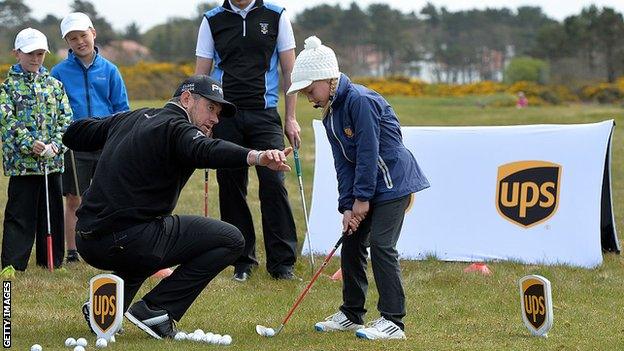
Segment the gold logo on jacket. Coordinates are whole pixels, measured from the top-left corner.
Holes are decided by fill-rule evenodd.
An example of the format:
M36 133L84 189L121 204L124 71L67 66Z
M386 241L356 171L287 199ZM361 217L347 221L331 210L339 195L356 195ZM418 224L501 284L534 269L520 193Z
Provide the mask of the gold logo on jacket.
M545 161L520 161L501 165L498 169L496 196L496 204L497 210L502 217L517 225L527 228L547 220L555 214L558 206L558 202L562 167L557 164Z
M352 138L354 133L353 132L351 128L348 127L344 129L344 131L345 135L349 138Z

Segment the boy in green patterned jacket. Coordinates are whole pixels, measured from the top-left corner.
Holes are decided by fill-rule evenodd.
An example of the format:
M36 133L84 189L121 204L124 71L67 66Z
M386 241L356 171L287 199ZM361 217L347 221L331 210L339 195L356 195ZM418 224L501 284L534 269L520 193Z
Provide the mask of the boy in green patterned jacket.
M47 266L46 236L48 231L47 220L47 201L49 201L50 221L53 245L54 267L61 267L64 256L63 203L61 189L61 174L63 170L63 153L66 149L62 143L62 136L71 121L72 113L67 97L60 82L49 75L43 64L48 47L46 35L35 29L27 28L18 33L15 42L14 54L19 62L10 68L7 78L0 87L0 131L2 142L4 175L9 176L8 198L5 210L1 259L4 275L9 275L15 270L22 271L26 270L33 244L36 237L36 265ZM49 196L46 200L45 181L46 168L48 174Z

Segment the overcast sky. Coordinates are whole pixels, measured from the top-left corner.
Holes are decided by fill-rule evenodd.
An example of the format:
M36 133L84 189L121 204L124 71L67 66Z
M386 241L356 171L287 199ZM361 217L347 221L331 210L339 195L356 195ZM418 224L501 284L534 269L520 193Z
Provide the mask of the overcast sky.
M197 5L209 1L203 0L91 0L99 14L105 17L117 30L121 30L134 21L138 23L141 30L146 30L157 24L163 23L170 17L191 17L196 13ZM429 0L437 7L444 6L451 11L477 8L482 9L488 7L500 8L504 7L515 8L526 5L535 6L541 6L544 12L551 17L560 20L570 15L579 13L583 7L595 4L600 7L605 6L615 8L619 13L624 13L624 0L600 0L592 1L570 0L456 0ZM24 2L30 7L35 18L40 19L50 13L58 17L62 17L70 11L71 0L28 0ZM342 4L344 9L353 1L347 0L268 0L272 2L284 6L293 16L305 9L321 4ZM418 11L428 2L424 0L360 0L356 2L363 8L372 3L387 3L393 8L402 10L405 12Z

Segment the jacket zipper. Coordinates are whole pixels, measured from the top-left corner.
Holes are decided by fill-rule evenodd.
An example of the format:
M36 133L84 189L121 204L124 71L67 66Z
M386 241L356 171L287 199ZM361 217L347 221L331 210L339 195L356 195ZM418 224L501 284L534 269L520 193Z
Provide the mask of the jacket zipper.
M381 156L378 156L378 165L381 170L386 186L389 190L393 188L393 184L391 176L387 166L385 162Z
M92 118L91 104L89 88L88 73L88 69L83 66L82 67L83 71L83 75L85 87L86 96L87 102L87 106L88 114L87 118Z
M246 37L246 19L243 19L243 37Z
M349 162L354 163L354 162L347 157L345 150L335 131L333 120L333 110L331 106L330 107L330 112L329 110L330 119L330 123L332 131L333 134L338 143L339 144L342 151L343 155Z

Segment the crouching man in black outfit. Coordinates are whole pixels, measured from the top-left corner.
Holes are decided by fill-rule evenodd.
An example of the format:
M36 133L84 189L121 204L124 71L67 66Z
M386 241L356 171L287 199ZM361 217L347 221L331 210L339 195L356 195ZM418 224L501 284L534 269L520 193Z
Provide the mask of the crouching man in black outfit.
M172 99L162 108L147 108L116 114L108 118L78 120L69 127L63 138L65 145L76 151L92 151L103 149L90 188L84 193L81 207L77 210L77 249L86 262L99 269L112 271L124 280L124 308L126 318L155 338L173 338L176 332L173 322L179 321L196 298L213 278L237 259L244 247L244 238L235 226L211 218L171 215L182 189L196 168L239 168L245 166L264 166L277 171L289 171L290 167L284 162L292 149L257 151L206 136L221 117L227 118L235 114L236 108L224 99L221 85L206 75L196 75L186 80L179 86ZM143 282L158 270L177 265L175 271L137 302L128 307Z

